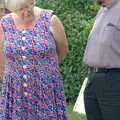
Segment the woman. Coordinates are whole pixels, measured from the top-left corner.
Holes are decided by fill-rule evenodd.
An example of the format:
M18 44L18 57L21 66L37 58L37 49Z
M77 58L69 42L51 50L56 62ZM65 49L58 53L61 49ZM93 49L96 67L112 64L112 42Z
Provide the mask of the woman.
M5 14L5 5L4 1L1 0L0 3L0 20ZM2 61L4 60L0 60L0 82L3 82L1 81L2 79L2 73L3 65ZM0 55L2 52L2 45L0 45ZM0 41L2 41L1 38Z
M6 14L11 12L5 8L5 2L6 1L2 0L0 2L0 19ZM2 82L2 74L3 70L2 72L3 66L3 62L2 64L3 60L1 60L0 61L0 82ZM0 47L0 55L2 52L2 44ZM1 55L1 59L3 58ZM2 41L1 38L0 41Z
M53 14L53 11L49 10L44 10L34 6L34 0L8 0L7 3L9 10L13 12L4 17L1 21L0 33L4 39L5 66L3 82L2 89L2 95L0 105L0 120L59 120L67 120L66 111L66 105L64 93L59 70L58 61L68 53L68 47L67 42L63 26L57 16Z

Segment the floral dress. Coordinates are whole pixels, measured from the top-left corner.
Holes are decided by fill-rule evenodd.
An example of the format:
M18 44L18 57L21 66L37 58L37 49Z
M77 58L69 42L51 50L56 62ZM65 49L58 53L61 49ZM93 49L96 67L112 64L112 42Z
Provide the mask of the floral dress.
M67 120L66 111L66 103L64 94L63 85L61 79L61 75L59 71L58 58L56 51L55 41L49 29L50 21L53 12L50 10L42 10L42 11L32 27L33 28L27 29L22 31L17 29L11 14L6 15L1 21L1 25L3 29L5 37L4 44L5 61L5 65L4 76L2 86L2 95L0 99L0 120Z

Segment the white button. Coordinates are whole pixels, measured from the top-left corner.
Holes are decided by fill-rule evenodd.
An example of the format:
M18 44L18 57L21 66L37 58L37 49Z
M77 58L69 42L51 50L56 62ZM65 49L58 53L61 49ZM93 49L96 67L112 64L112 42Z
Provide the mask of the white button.
M26 56L22 56L23 59L26 59Z
M24 46L20 47L23 49L21 50L25 50L25 47Z
M27 75L23 75L23 78L26 79L27 79Z
M26 37L22 37L22 40L26 40Z
M22 30L22 33L26 33L25 29L23 32Z
M23 68L26 69L28 67L25 65L23 65Z
M27 87L27 84L25 83L22 85L25 87Z
M29 94L30 97L32 97L32 94Z
M29 94L26 92L24 92L24 95L27 96Z

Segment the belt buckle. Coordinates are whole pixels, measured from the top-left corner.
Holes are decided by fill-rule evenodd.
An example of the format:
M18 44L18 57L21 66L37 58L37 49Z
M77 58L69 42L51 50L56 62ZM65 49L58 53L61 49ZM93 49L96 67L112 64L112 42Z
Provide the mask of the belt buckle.
M90 70L92 72L98 72L99 70L99 68L93 67L91 67Z
M94 72L98 72L98 68L94 68Z

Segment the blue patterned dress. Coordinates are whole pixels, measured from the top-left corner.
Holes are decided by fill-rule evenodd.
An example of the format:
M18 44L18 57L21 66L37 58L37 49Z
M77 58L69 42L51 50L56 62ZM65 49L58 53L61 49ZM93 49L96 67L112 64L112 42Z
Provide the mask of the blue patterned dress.
M52 10L42 10L42 11L39 17L35 22L32 28L22 31L18 30L16 27L11 14L9 14L2 19L1 22L5 35L4 48L5 56L6 54L4 77L2 87L2 95L0 99L0 120L67 120L66 111L66 103L64 94L63 87L61 80L61 75L59 71L58 61L58 57L56 53L56 47L54 39L49 29L50 21L52 14Z

